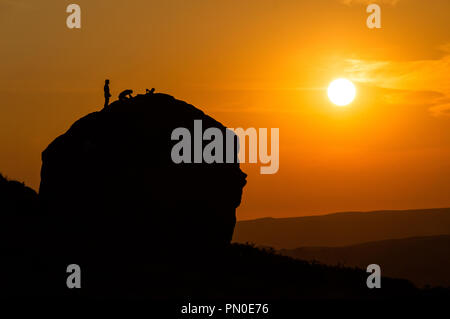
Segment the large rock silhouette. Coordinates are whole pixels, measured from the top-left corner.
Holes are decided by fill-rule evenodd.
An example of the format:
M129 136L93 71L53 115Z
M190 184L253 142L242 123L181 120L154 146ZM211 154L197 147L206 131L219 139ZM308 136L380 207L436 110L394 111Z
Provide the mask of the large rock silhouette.
M202 120L203 130L209 127L217 127L225 134L225 127L193 106L164 94L137 95L131 100L113 102L107 109L92 113L75 122L67 132L54 140L42 154L41 182L39 196L49 214L51 241L61 242L70 256L78 253L91 255L118 253L144 254L149 251L170 251L170 247L181 251L185 247L195 248L224 246L231 241L236 220L235 211L241 201L242 192L247 176L240 170L237 158L237 144L235 150L235 162L230 164L215 163L211 164L174 164L171 158L171 150L176 141L171 140L172 131L179 127L186 127L193 133L194 120Z

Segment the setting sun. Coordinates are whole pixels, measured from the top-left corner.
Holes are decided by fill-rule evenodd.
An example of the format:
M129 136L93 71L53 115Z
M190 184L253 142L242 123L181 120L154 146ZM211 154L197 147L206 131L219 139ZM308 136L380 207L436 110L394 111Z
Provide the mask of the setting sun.
M356 95L356 89L353 83L349 80L342 78L332 81L328 87L327 93L329 98L331 102L338 106L345 106L351 103L354 99Z

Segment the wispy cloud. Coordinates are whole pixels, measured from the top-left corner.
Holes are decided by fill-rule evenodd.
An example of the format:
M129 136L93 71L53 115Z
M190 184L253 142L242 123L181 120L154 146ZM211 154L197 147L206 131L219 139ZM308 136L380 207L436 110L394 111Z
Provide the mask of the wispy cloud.
M378 87L396 90L392 95L386 97L387 101L393 103L424 103L430 107L430 111L435 115L450 115L450 43L441 47L445 53L441 58L433 60L401 61L370 61L350 59L346 61L345 70L348 77L356 82L364 83Z

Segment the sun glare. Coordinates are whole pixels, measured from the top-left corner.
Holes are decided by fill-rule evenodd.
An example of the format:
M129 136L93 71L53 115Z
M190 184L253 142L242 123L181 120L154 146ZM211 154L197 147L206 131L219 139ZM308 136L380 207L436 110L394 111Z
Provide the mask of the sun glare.
M334 80L329 84L327 92L329 98L331 102L338 106L345 106L351 103L354 99L356 95L356 89L354 85L350 80L342 78Z

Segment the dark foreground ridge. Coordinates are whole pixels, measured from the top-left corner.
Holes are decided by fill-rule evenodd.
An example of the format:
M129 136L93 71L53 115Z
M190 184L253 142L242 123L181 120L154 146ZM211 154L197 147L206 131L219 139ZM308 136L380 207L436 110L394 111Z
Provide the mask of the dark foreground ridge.
M203 119L203 129L214 126L226 131L224 126L191 105L164 94L152 94L112 103L108 108L88 115L73 124L67 132L53 141L43 153L40 191L39 196L21 184L0 179L0 191L2 210L1 270L4 279L0 289L0 295L45 295L50 296L176 298L183 301L192 298L261 298L265 299L294 298L364 298L419 297L429 294L417 289L409 281L382 278L382 289L368 289L366 283L367 273L363 270L325 266L293 259L247 245L230 244L235 224L235 210L239 206L246 179L238 164L174 164L170 157L172 146L171 135L173 128L186 127L192 131L195 119ZM81 289L67 289L67 267L70 263L81 266Z

